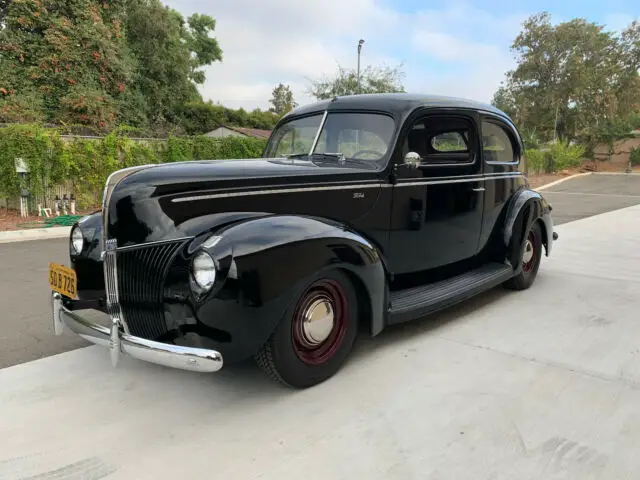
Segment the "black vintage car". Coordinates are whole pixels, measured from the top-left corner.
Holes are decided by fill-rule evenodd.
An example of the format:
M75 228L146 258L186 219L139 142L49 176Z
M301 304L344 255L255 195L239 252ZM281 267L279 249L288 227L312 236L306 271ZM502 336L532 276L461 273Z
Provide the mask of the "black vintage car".
M273 130L262 159L199 161L136 167L114 172L107 181L101 211L85 217L73 227L70 239L70 268L52 263L50 268L55 332L59 335L65 326L90 341L110 347L114 364L122 353L162 365L205 372L219 371L224 362L235 362L252 357L273 378L296 388L311 387L335 374L349 354L360 329L375 337L387 326L416 319L500 285L519 290L532 286L543 254L549 255L555 238L549 203L531 188L519 167L524 145L515 126L504 113L491 106L461 99L403 94L345 96L299 108L286 115ZM110 325L95 324L82 316L83 309L97 309L109 314Z

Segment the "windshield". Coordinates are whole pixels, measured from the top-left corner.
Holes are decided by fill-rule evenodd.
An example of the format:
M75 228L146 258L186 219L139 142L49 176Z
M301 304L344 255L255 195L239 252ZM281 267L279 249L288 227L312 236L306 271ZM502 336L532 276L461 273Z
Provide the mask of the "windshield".
M371 163L374 167L383 159L389 150L394 128L394 122L392 118L386 115L373 113L348 113L334 112L328 114L313 152L314 156L326 158L328 154L339 158L339 154L343 155L345 161L354 161ZM272 135L265 153L266 157L308 156L322 122L323 114L319 114L293 120L282 125ZM311 157L314 162L318 159Z

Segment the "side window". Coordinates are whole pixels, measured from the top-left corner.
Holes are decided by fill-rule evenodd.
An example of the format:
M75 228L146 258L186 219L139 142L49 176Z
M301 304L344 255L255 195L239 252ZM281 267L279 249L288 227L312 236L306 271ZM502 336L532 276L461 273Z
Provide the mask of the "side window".
M411 151L419 154L421 158L421 163L426 166L433 165L447 165L468 164L474 162L473 133L473 124L464 117L430 115L425 118L418 119L412 126L408 133L405 145L405 153Z
M486 162L512 162L517 161L515 154L511 137L504 128L495 123L487 121L482 121L482 140L483 156Z
M456 131L452 132L446 132L439 134L437 134L431 138L431 145L437 153L452 152L468 152L468 148L464 136L459 132Z

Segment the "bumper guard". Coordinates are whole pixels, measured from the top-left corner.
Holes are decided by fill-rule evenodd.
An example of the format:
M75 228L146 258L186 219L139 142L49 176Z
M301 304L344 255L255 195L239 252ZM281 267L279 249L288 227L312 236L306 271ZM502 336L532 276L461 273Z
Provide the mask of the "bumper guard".
M56 335L62 335L65 326L81 337L95 344L104 346L110 349L112 363L115 368L121 354L126 354L137 359L156 364L184 370L203 372L214 372L220 370L223 364L223 357L218 351L205 349L168 344L149 340L127 334L123 332L117 322L114 322L110 328L91 322L83 318L74 311L65 307L62 297L59 293L53 291L52 300L54 331Z

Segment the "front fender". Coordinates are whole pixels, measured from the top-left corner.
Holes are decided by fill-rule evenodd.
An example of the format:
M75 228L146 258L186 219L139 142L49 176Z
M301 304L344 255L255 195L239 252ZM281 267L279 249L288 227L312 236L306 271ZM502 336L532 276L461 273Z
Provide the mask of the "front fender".
M84 239L84 246L82 251L78 255L74 255L69 249L69 255L71 266L76 272L78 284L77 286L78 294L78 298L82 300L95 300L104 297L104 278L102 269L101 248L102 224L102 214L98 211L81 218L76 224L80 226Z
M342 269L352 280L359 295L361 311L368 316L373 336L381 331L386 319L386 275L380 254L371 242L339 223L313 217L290 215L275 215L245 220L222 228L209 235L195 238L189 249L190 256L200 249L206 249L215 260L218 271L218 277L211 292L199 302L198 315L204 323L211 321L214 327L237 331L237 323L250 324L249 328L242 329L249 338L243 339L244 347L252 355L274 331L284 312L308 279L319 271L332 268ZM221 312L232 311L236 324L221 326Z
M521 188L513 196L508 206L504 222L503 237L503 242L506 249L508 261L513 265L515 270L519 271L521 267L520 259L522 256L525 240L526 233L533 223L533 222L540 220L544 221L542 227L544 236L543 241L547 247L547 256L552 239L550 238L551 232L547 232L547 228L550 218L550 208L548 204L541 194L527 188Z

